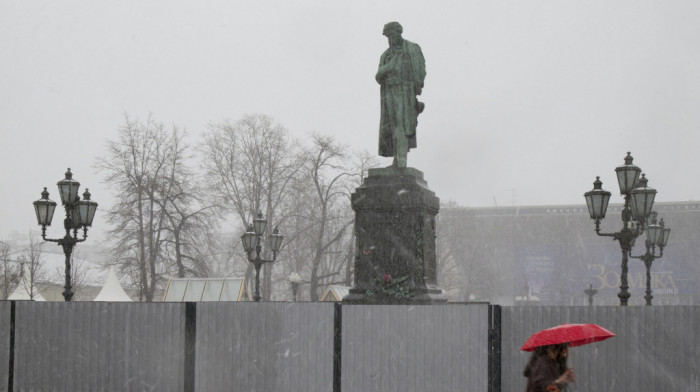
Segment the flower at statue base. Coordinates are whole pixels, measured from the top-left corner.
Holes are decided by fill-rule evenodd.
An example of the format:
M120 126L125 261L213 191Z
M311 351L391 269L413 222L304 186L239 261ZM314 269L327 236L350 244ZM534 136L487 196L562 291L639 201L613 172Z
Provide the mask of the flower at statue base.
M389 274L385 273L381 277L377 277L370 282L371 286L366 292L366 295L371 297L377 295L379 296L392 297L400 299L413 297L415 294L410 292L409 287L408 288L410 282L408 280L409 276L405 276L394 278Z

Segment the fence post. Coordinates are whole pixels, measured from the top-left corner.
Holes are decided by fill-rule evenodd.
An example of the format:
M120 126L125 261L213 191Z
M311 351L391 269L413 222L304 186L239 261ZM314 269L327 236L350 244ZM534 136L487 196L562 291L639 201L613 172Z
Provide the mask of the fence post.
M184 392L195 392L195 371L196 339L196 302L185 302L185 334L184 373Z
M14 388L13 384L14 382L14 368L15 346L15 325L16 305L15 301L11 301L10 320L9 352L9 358L8 362L9 366L8 373L8 379L7 392L13 392Z
M342 304L339 302L334 302L334 330L333 353L333 392L341 392L341 376L342 354Z
M489 392L501 392L501 369L502 365L501 344L501 305L489 305L488 312L488 345L489 349L488 356L488 360Z

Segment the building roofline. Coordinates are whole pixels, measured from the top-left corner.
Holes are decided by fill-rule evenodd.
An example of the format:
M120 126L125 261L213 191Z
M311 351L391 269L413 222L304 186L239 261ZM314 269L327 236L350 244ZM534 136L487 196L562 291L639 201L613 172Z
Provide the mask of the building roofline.
M444 211L462 212L474 215L490 215L497 216L557 214L588 214L588 207L584 204L578 204L570 205L552 205L530 206L509 206L487 207L458 207L456 208L446 207L440 209ZM687 211L700 211L700 201L682 201L680 202L654 202L654 210L659 212L666 211L682 210ZM608 212L615 212L620 211L623 207L623 203L609 203Z

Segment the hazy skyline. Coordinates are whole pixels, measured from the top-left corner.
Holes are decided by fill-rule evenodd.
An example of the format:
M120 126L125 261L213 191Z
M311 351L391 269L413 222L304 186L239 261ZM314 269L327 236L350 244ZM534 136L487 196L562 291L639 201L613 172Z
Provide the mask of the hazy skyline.
M455 0L429 3L413 1L370 2L290 1L231 2L123 1L117 3L64 1L0 2L0 155L3 165L0 178L4 200L0 207L0 240L11 230L37 229L32 204L45 186L58 201L56 185L68 166L101 206L94 225L101 231L107 227L100 213L110 207L112 196L93 167L96 157L104 153L105 139L113 139L126 114L144 120L150 112L157 121L185 128L194 143L209 124L253 113L268 114L298 138L314 132L330 135L352 149L376 153L379 118L379 85L373 81L380 55L388 46L381 27L390 20L402 23L405 38L420 45L426 58L427 77L421 99L427 106L418 123L418 148L409 152L408 165L423 171L430 187L442 201L453 200L467 207L582 203L597 174L619 202L614 171L629 150L658 193L657 201L700 200L700 182L696 180L700 159L700 3L692 1L521 1L467 2ZM61 235L58 211L49 235Z

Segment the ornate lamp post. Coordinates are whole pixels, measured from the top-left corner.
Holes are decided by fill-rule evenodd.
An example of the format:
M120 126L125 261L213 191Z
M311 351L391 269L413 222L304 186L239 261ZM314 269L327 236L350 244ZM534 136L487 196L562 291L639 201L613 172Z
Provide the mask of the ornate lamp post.
M615 170L617 174L620 194L624 196L624 207L621 214L623 226L619 232L611 233L600 233L600 221L604 219L611 193L602 189L602 183L597 176L594 185L594 189L584 194L591 219L595 220L595 230L597 235L609 237L619 242L622 254L621 271L621 283L619 295L620 301L620 306L627 306L630 295L628 288L628 256L636 238L645 231L647 219L651 212L656 192L655 189L647 187L647 180L643 173L640 178L641 169L632 164L633 158L629 152L625 158L625 164L617 167Z
M293 301L296 302L297 300L297 294L299 286L302 282L301 277L297 272L292 272L289 276L288 278L292 286L293 296Z
M260 256L262 249L263 236L267 225L267 220L263 218L262 212L259 212L257 218L254 219L254 223L249 225L248 229L241 237L244 249L247 255L248 261L254 264L256 273L255 280L255 290L254 301L259 302L261 298L259 288L259 275L261 266L265 263L270 263L275 261L283 240L283 236L278 233L278 228L275 228L272 234L267 237L267 245L272 251L274 257L270 260L262 259ZM252 255L255 251L255 256Z
M593 305L593 297L597 292L597 290L592 288L592 284L589 284L589 285L588 289L584 290L584 292L588 297L588 305L591 306Z
M657 224L656 219L657 213L652 211L651 223L647 228L647 238L645 242L646 252L643 256L632 256L630 252L630 258L640 259L644 262L646 269L646 293L645 298L647 307L652 305L651 275L650 271L654 259L663 257L663 249L667 244L671 228L666 228L663 219ZM656 246L659 246L659 255L655 255Z
M40 199L33 202L38 224L42 226L42 237L45 241L54 242L63 247L65 258L65 282L63 294L65 301L71 301L73 296L71 277L71 258L73 247L79 242L83 242L87 237L87 232L92 223L98 204L90 199L90 194L87 188L83 195L82 201L78 195L80 183L72 178L70 167L65 174L65 178L57 183L62 204L65 209L66 215L64 221L65 237L58 239L51 239L46 237L46 227L50 226L57 203L49 199L49 193L45 187ZM84 229L82 238L78 238L78 232L80 228Z

